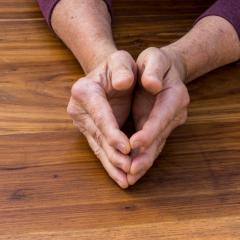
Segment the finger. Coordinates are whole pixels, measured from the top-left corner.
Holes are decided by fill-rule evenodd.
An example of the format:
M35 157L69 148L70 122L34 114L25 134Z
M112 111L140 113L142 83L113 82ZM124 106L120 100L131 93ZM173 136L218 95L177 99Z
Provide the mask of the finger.
M162 145L160 147L156 141L148 150L143 153L140 153L133 161L133 165L132 163L131 169L129 174L127 174L127 180L129 185L134 185L139 179L143 177L146 173L152 166L156 158L156 154L158 156L160 152L161 152L163 148L165 143L162 143Z
M186 108L185 100L182 96L182 93L176 88L171 89L167 89L158 94L152 110L149 115L148 119L143 126L142 130L139 131L132 136L130 140L130 143L133 149L134 148L142 147L146 148L151 145L156 138L161 135L164 130L168 125L176 116L181 111Z
M99 84L85 78L85 79L78 82L78 84L74 85L72 91L72 96L75 101L74 105L80 108L83 107L85 110L91 117L97 127L105 138L107 140L108 144L122 152L122 153L127 154L130 152L130 147L129 140L125 134L120 130L117 122L110 105L103 90ZM72 114L76 113L75 114L75 118L79 117L78 116L78 112L73 110Z
M170 67L170 63L168 59L162 51L161 51L157 48L150 48L145 51L147 52L142 55L141 54L137 62L138 67L140 74L141 84L145 90L153 94L154 95L160 92L163 88L163 79Z
M115 150L113 147L109 146L107 142L106 142L104 138L102 142L103 149L104 149L107 156L110 162L116 167L120 169L126 173L128 173L130 170L131 164L131 160L130 156L126 155L123 154Z
M138 176L145 173L153 164L155 160L161 152L164 146L167 139L171 133L175 128L179 126L179 122L183 123L186 119L187 118L186 114L187 115L186 111L181 113L173 120L171 122L161 135L161 137L159 136L154 142L147 150L142 153L141 152L133 158L131 167L130 172L130 174L134 176L136 175Z
M97 128L95 124L92 119L88 116L87 116L80 122L75 122L75 124L85 136L86 136L90 135L95 141L102 149L105 153L108 159L114 166L119 168L125 172L129 172L130 170L131 164L131 160L129 156L121 153L116 150L111 146L108 144L105 138L102 134Z
M93 138L92 136L88 135L86 135L87 140L90 146L94 152L97 157L98 157L108 174L121 188L125 189L129 186L127 180L126 174L124 173L119 169L114 166L113 165L108 159L104 151L99 146Z
M156 158L159 154L161 149L159 147L160 145L165 143L165 141L161 141L161 139L157 139L149 148L142 152L143 151L139 151L134 157L133 155L132 164L130 170L130 175L135 176L135 175L137 176L143 174L145 174L152 166Z
M111 69L110 76L111 74L112 87L116 90L120 91L127 90L132 88L135 82L136 69L136 65L130 54L124 51L119 51L114 54L111 55L109 61L109 69Z

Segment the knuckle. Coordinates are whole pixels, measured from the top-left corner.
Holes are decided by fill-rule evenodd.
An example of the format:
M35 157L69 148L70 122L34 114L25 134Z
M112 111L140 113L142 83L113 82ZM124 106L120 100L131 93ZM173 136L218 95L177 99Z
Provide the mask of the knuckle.
M155 52L160 52L160 49L156 47L150 47L146 49L145 52L146 53L154 53L152 52L157 53Z
M84 97L85 97L86 94L88 89L88 82L87 78L81 78L81 79L74 83L71 90L71 96L76 99L78 99Z
M110 146L114 147L116 144L116 140L113 135L109 135L111 136L107 136L107 141Z
M83 109L72 102L70 100L70 104L69 102L67 109L67 113L71 116L71 118L74 120L79 123L81 123L86 124L88 117L86 113Z
M101 159L102 153L101 148L98 146L97 146L92 149L94 153L98 159Z
M95 124L97 128L102 129L104 125L104 117L102 113L100 112L96 112L93 110L91 111L90 109L90 115L94 116L95 119L94 120Z
M93 137L96 142L99 146L102 146L102 134L97 130L96 130L93 135Z
M159 51L159 49L155 47L150 47L146 49L142 52L141 53L138 58L137 61L138 65L139 64L143 62L145 62L146 58L149 58L147 57L152 56L153 52L154 54Z
M116 154L111 153L107 155L109 156L108 157L110 161L111 163L112 161L112 164L119 168L122 168L123 166L123 164L119 161L115 155Z
M117 51L110 55L109 58L111 60L113 60L121 58L126 58L127 56L127 58L131 57L132 59L131 55L126 51L124 50L120 50L118 51Z

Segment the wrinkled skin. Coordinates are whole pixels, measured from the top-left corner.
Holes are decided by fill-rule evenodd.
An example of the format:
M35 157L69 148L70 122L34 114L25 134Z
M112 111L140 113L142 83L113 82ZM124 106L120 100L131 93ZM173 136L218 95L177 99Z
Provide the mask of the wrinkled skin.
M141 53L137 61L139 76L139 84L138 84L132 109L137 132L131 137L130 142L133 149L135 149L134 154L132 154L132 163L130 171L128 175L128 181L129 185L132 185L146 173L152 165L162 150L170 133L177 127L185 123L187 116L187 109L190 99L186 86L183 82L186 74L184 66L181 62L181 58L173 52L166 49L150 48Z
M125 188L136 183L149 169L162 150L168 137L173 130L185 122L187 117L187 107L190 101L187 89L183 81L186 76L184 66L180 57L172 51L166 49L150 48L140 54L137 60L137 65L127 52L121 51L116 52L109 57L105 63L104 63L84 78L77 81L72 88L72 95L68 107L68 111L73 119L74 123L85 136L88 140L89 144L101 162L108 173L120 187ZM133 115L137 132L129 139L120 129L128 117L130 110L133 92L138 74L138 82L134 96L132 110Z
M136 64L132 57L126 51L118 51L114 53L103 63L96 69L85 77L77 81L72 88L72 95L68 107L68 112L71 116L75 125L79 128L80 132L85 135L90 146L112 179L116 181L120 187L124 188L128 187L127 177L126 173L130 171L131 161L129 154L131 150L129 140L125 134L120 129L128 117L131 107L132 94L136 80L135 76L137 71Z

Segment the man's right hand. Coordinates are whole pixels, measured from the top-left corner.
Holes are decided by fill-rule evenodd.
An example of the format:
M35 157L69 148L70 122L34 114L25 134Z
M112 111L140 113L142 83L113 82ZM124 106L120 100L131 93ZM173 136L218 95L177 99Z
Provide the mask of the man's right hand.
M105 169L112 178L121 188L128 188L127 174L131 166L131 160L128 155L131 150L128 138L120 129L128 117L131 106L132 94L136 80L137 68L134 60L129 53L122 51L116 51L108 57L108 59L85 77L78 80L72 87L72 95L68 107L68 112L71 116L74 123L80 131L86 137L89 144L96 155L100 160Z

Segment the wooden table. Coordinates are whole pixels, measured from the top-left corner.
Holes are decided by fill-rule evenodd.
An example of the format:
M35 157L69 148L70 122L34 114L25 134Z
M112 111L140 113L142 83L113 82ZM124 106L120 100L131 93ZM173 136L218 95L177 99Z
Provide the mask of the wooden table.
M240 239L240 68L239 64L230 65L204 76L189 86L192 101L187 124L177 129L170 138L166 147L154 166L140 182L128 190L122 190L113 183L89 148L85 140L74 127L66 112L71 86L83 73L73 56L48 29L34 0L0 0L0 191L0 240L50 240L120 239L203 240L210 239L219 240ZM116 40L120 48L128 50L135 56L148 46L161 46L169 43L180 37L191 27L194 20L213 1L137 0L120 0L115 2L114 9L115 13L114 30Z

